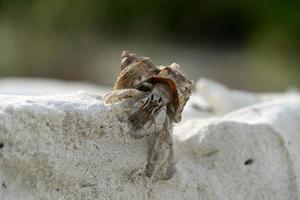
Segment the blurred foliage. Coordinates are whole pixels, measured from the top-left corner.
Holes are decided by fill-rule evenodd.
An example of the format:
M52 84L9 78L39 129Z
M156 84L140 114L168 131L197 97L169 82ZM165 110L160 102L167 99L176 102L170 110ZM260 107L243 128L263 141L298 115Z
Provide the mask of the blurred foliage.
M48 30L62 32L74 31L79 32L85 31L105 33L109 35L122 36L126 36L133 33L153 34L159 36L163 35L169 38L180 38L189 41L208 41L217 43L228 42L228 44L248 42L249 39L253 39L258 35L262 38L277 38L280 40L290 41L289 45L298 43L300 31L300 23L299 1L268 1L254 0L246 2L245 1L229 0L224 1L216 0L145 0L141 1L135 0L49 0L0 0L0 4L1 18L7 20L16 25L43 31Z
M277 89L290 84L299 85L298 75L300 75L298 55L300 51L300 1L281 1L275 0L269 1L254 0L250 1L226 0L147 0L140 1L134 0L13 0L0 0L0 51L2 55L0 62L0 76L22 75L55 77L69 79L96 79L93 75L94 67L85 70L86 66L98 64L96 60L97 54L102 54L100 49L111 52L109 45L120 43L116 48L122 46L127 47L126 42L139 41L138 46L142 43L153 49L163 41L167 44L178 44L176 48L183 44L188 46L206 49L233 49L240 52L242 57L246 55L246 60L253 65L248 67L235 66L241 71L254 74L258 80L262 80L267 76L270 84L266 89L273 88ZM256 89L265 85L263 82L254 87L246 84L245 88ZM285 73L284 79L279 80L277 72ZM237 80L234 85L243 84L243 80ZM110 84L111 80L103 82ZM86 63L91 59L91 63ZM228 80L233 77L227 77Z

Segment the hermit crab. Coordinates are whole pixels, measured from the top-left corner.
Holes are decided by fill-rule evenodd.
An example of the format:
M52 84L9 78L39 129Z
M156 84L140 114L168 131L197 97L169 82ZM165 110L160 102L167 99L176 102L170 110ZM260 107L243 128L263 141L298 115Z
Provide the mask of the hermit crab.
M169 66L155 66L150 58L146 57L141 57L123 50L121 58L121 68L120 73L114 86L114 91L107 93L103 98L104 102L109 103L113 103L125 99L134 99L132 104L128 118L131 124L132 128L130 132L131 136L137 139L147 136L152 138L149 143L149 149L145 173L149 177L168 180L172 177L175 171L173 154L172 129L173 122L180 122L182 111L191 94L192 82L186 79L184 75L180 70L180 66L174 63Z

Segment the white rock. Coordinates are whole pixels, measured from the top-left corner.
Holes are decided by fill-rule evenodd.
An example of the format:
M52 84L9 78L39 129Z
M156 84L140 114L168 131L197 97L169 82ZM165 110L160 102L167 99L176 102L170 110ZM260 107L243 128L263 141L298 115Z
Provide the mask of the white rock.
M218 118L192 120L176 127L175 131L176 145L176 154L179 160L177 164L178 172L185 177L189 177L194 181L189 181L197 190L199 199L254 199L299 199L299 195L300 183L299 179L300 173L300 134L300 97L289 99L268 102L245 108Z
M205 110L210 107L211 115L217 115L224 114L237 109L240 108L255 104L280 98L288 98L299 95L297 92L290 91L283 93L256 93L245 91L230 89L224 85L213 80L202 78L196 82L195 88L194 99L192 99L194 105L205 108L202 111L202 115L205 114ZM209 115L209 112L206 112L206 116ZM205 102L204 106L203 105L203 101Z
M274 200L291 199L299 199L300 149L299 143L300 139L300 97L294 97L289 100L274 101L243 109L218 118L192 120L176 126L174 136L175 140L176 164L177 171L175 177L168 181L153 182L143 175L147 152L147 138L140 140L131 139L127 134L129 129L123 104L117 104L110 106L103 104L99 95L83 93L68 95L32 97L16 96L0 96L0 143L4 144L0 151L0 193L0 197L5 200L30 199L138 199L204 199L220 200L245 199L270 199Z
M73 93L79 91L83 91L101 93L107 92L109 89L106 87L100 86L86 82L74 81L66 81L57 79L37 78L14 78L0 78L0 94L11 95L28 95L32 96L41 95L56 95L60 94Z

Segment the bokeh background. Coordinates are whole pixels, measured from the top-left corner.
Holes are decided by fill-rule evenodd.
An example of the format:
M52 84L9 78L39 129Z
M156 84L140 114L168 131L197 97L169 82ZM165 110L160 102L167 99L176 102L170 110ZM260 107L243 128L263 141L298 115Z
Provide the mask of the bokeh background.
M179 63L189 78L196 80L200 77L212 78L234 88L256 91L277 91L300 86L300 10L300 1L265 1L257 0L247 1L229 0L225 1L211 0L145 0L141 1L133 0L0 0L0 77L42 77L86 81L109 86L113 85L119 71L120 53L124 49L149 56L158 64L169 64L173 62Z

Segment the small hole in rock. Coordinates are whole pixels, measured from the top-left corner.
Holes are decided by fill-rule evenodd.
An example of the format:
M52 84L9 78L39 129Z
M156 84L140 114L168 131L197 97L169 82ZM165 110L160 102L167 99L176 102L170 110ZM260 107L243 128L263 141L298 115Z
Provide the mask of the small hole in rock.
M249 159L245 161L244 165L251 165L253 163L253 159Z
M49 126L49 123L47 121L46 126Z
M0 149L4 147L4 144L2 143L0 143Z
M56 191L60 191L60 189L58 188L56 188Z
M3 182L2 185L3 188L7 188L7 184L6 186L5 182Z

